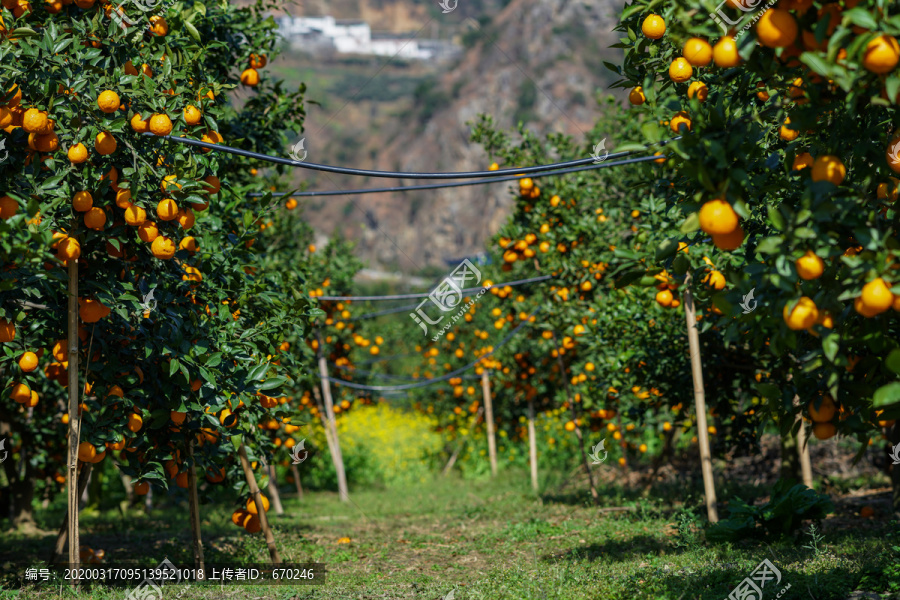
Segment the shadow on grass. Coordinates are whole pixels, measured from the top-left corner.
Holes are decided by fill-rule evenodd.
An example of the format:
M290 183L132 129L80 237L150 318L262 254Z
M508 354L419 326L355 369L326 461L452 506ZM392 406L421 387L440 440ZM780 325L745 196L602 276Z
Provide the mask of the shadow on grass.
M679 552L674 546L656 538L645 535L638 535L625 540L612 540L574 548L563 553L543 556L543 560L554 561L570 561L579 562L587 560L592 562L602 559L615 562L628 561L637 556L642 556L650 554L674 554Z

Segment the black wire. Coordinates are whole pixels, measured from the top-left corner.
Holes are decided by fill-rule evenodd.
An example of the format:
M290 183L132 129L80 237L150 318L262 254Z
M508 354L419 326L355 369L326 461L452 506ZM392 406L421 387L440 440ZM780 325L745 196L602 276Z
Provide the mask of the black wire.
M197 140L169 135L160 136L147 132L142 135L159 137L166 140L213 150L222 151L253 159L289 166L334 173L363 176L386 178L417 179L457 179L477 177L496 179L508 175L518 175L517 179L526 174L579 165L594 163L597 159L593 157L530 167L499 169L494 171L451 172L445 173L425 173L369 170L310 163L266 155L219 144L213 144ZM605 155L604 160L634 154L636 150ZM677 138L659 143L665 144Z
M371 193L399 192L457 187L473 185L481 185L522 179L521 175L499 178L460 182L377 188L365 188L346 190L337 190L302 192L290 194L284 192L251 192L246 195L250 197L260 197L270 193L274 196L307 197L326 196L355 195ZM608 167L624 165L655 160L665 159L667 155L655 155L651 157L644 157L600 164L535 174L531 175L532 179L559 175Z
M470 370L485 358L494 354L497 350L503 346L523 327L530 322L531 317L535 316L541 309L539 306L528 318L522 321L506 336L502 339L500 343L489 352L466 366L462 367L442 376L419 382L392 386L368 386L344 380L334 378L329 376L323 377L317 374L321 378L342 386L360 390L379 391L391 391L413 389L423 387L457 377L461 373Z
M406 294L378 296L317 296L316 298L320 300L339 301L353 300L362 301L397 300L419 298L425 298L429 296L431 292L426 292L422 293ZM464 295L469 293L509 286L515 286L547 280L552 278L551 274L542 276L502 283L496 283L489 286L463 289L459 291Z

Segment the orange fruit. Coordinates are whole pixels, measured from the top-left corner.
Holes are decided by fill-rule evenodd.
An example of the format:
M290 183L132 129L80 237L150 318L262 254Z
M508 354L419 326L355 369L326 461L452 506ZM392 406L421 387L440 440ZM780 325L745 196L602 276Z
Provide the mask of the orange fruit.
M10 342L15 339L16 331L15 324L4 318L0 318L0 342Z
M814 400L809 402L808 407L808 411L811 419L815 422L830 422L834 417L836 413L836 407L833 400L830 395L826 395L821 399L820 407L816 409Z
M176 485L181 488L187 489L188 485L188 474L186 471L179 473L176 477Z
M795 18L786 10L779 8L770 8L763 13L756 25L757 40L764 46L771 48L781 48L792 45L798 36L798 27Z
M726 280L724 276L721 272L717 270L712 270L702 281L711 287L716 290L722 290L726 285Z
M96 135L95 142L95 150L101 155L109 155L116 151L117 147L117 142L111 133L104 131Z
M91 193L87 191L79 191L74 194L72 201L73 209L79 212L86 212L92 208L93 204L93 199Z
M831 423L815 423L813 429L813 433L816 438L820 440L824 440L833 437L836 433L836 427Z
M287 202L285 204L286 209L288 210L292 210L298 206L298 202L293 198L289 198Z
M655 14L651 14L646 17L642 23L641 29L644 36L650 39L659 39L665 34L666 28L665 22L661 16Z
M715 199L706 202L701 208L699 214L700 226L703 231L712 235L723 235L731 233L738 227L738 216L729 203L721 199Z
M250 87L254 87L258 85L259 81L259 74L257 70L253 68L248 68L243 71L240 76L240 80L242 84Z
M636 86L638 87L633 88L629 94L629 102L633 105L637 106L642 104L646 101L646 97L643 91L641 86Z
M792 166L792 170L796 171L801 170L804 168L812 167L814 163L812 156L808 152L804 152L797 155L794 160Z
M570 421L566 422L564 427L567 432L572 432L576 429L576 425L573 421Z
M97 451L96 446L86 441L80 443L78 447L78 460L85 462L93 462L97 455Z
M232 428L237 425L238 419L236 415L232 418L229 419L233 414L231 410L225 408L220 412L219 416L219 420L222 425L228 428Z
M151 247L151 251L155 257L164 260L171 259L175 253L175 244L171 239L165 236L158 236L153 240Z
M664 307L670 307L674 300L672 292L667 289L657 292L655 298L656 302L660 305Z
M791 302L786 303L783 312L783 317L788 327L793 330L802 330L811 328L817 321L819 314L818 310L812 299L804 296L791 308Z
M177 218L179 208L174 200L167 198L160 201L157 206L157 214L162 221L171 221Z
M729 36L724 36L713 46L713 59L717 66L724 68L734 67L740 64L740 58L735 40Z
M246 506L248 513L255 515L258 514L256 505L252 497L247 500ZM268 511L270 507L269 501L266 496L261 494L261 499L264 511Z
M688 113L684 111L680 111L674 115L670 122L670 128L675 133L680 133L682 126L686 127L687 131L690 131L692 123Z
M889 286L882 278L878 277L864 285L859 300L859 304L856 308L863 316L870 317L880 314L891 308L894 302L894 296L891 291Z
M250 55L249 61L249 65L251 68L258 69L264 68L267 64L267 59L266 55L259 55L254 53Z
M199 248L194 237L190 236L185 236L179 244L179 250L186 250L192 254L196 252Z
M838 157L831 155L824 155L815 159L812 169L812 177L813 181L828 181L837 186L842 183L846 175L846 168L842 162Z
M18 202L14 199L8 196L2 196L0 199L0 218L9 219L17 213L18 209Z
M138 226L138 235L141 240L148 243L152 243L156 239L159 234L158 229L154 222L148 220L143 222L142 224Z
M137 113L131 118L130 122L131 126L135 132L139 133L143 133L149 131L149 120L143 120L140 113Z
M218 193L221 188L221 183L218 177L213 175L209 175L202 180L208 185L205 186L208 194L212 195Z
M198 124L202 118L202 114L199 109L192 105L189 105L184 108L183 112L185 123L192 126Z
M26 110L23 116L22 128L29 133L35 133L39 134L44 132L48 125L48 117L46 112L31 107L30 109Z
M90 299L79 300L80 305L79 314L80 318L86 323L94 323L107 316L108 316L111 310L98 301ZM118 386L113 386L113 388L118 388ZM121 396L121 389L120 391L120 398Z
M222 142L223 138L218 132L210 130L204 133L201 137L201 141L211 144L217 144ZM209 152L209 149L204 149L204 152Z
M54 152L58 150L59 144L58 136L52 132L47 134L37 135L34 138L34 146L37 151L48 153Z
M192 228L195 222L195 217L193 211L189 208L181 209L177 214L177 220L181 226L183 230L187 231Z
M258 516L254 515L248 515L243 524L243 526L247 532L252 534L260 531L261 525Z
M184 422L186 417L186 413L182 412L174 411L170 411L170 418L175 425L180 425Z
M86 226L91 229L99 231L103 229L107 219L105 211L98 207L94 207L85 213L83 219Z
M167 22L163 17L159 16L154 16L150 18L150 30L154 35L159 36L163 36L167 35L168 31L168 26Z
M880 74L885 74L893 70L900 61L900 45L894 36L884 34L872 40L868 43L864 52L863 61L864 68L873 73Z
M124 217L126 222L128 225L137 226L141 225L146 219L146 211L142 208L131 204L125 211Z
M88 156L86 147L81 142L70 147L67 152L67 156L71 163L78 164L85 162Z
M132 206L131 199L132 196L130 190L125 189L121 189L116 192L116 196L115 200L116 206L124 210Z
M805 280L809 280L816 279L822 275L824 270L824 261L813 252L808 249L804 256L795 261L795 266L800 277Z
M861 518L871 518L876 513L873 507L867 505L861 508L859 513Z
M678 57L670 64L669 73L670 79L675 82L680 83L689 80L692 75L693 71L691 63L682 57Z
M97 104L101 111L108 114L113 113L119 109L120 103L120 99L117 93L111 90L107 90L100 93L97 99Z
M23 353L18 362L20 369L25 372L29 372L33 371L37 368L38 362L38 358L36 354L29 351Z
M238 509L233 512L231 519L234 524L240 526L244 523L249 514L245 509Z
M782 140L788 141L792 141L796 139L800 134L799 130L790 128L787 126L792 122L788 116L784 122L779 129L779 135Z
M708 42L701 38L694 37L687 40L683 47L682 55L690 62L692 66L701 67L707 66L712 60L712 48Z
M688 97L691 98L697 97L700 102L705 102L708 96L708 88L705 83L699 81L695 81L690 84L688 91Z
M62 240L57 248L57 255L60 260L66 261L80 258L80 244L75 238L67 237L63 240Z
M16 402L22 404L28 402L31 397L31 389L26 384L18 383L13 386L9 396Z
M167 114L153 114L149 121L149 131L158 136L165 136L172 132L173 125Z
M146 495L149 491L149 483L145 481L142 481L135 484L133 488L134 493L141 496Z

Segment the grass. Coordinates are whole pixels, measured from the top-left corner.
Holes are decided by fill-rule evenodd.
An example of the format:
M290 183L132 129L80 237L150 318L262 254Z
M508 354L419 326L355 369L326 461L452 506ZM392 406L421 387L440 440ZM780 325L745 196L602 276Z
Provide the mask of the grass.
M334 493L310 493L303 501L284 497L285 516L272 516L276 540L284 562L325 562L328 580L321 586L173 586L164 590L163 600L201 598L331 599L408 598L435 600L454 590L455 600L724 599L766 557L782 572L782 583L764 588L764 599L773 598L782 587L791 586L780 598L846 599L857 588L884 593L899 581L900 532L896 521L857 519L841 507L814 532L769 544L750 542L719 546L704 543L697 508L659 490L625 503L629 510L603 511L588 505L585 495L543 499L529 492L526 473L505 472L496 481L465 481L451 478L408 489L352 490L351 503L341 503ZM150 567L166 556L180 568L192 564L186 507L176 505L146 513L137 510L123 518L119 512L86 513L82 521L82 544L107 550L107 565L131 559ZM268 562L269 556L261 533L251 537L231 524L227 507L221 504L202 508L205 556L208 563ZM21 573L26 558L36 567L56 536L27 536L5 533L0 566ZM0 588L0 598L57 598L58 587ZM74 595L66 588L61 597L123 599L129 588L97 588ZM603 499L622 498L621 489L601 489ZM351 543L337 543L346 536Z

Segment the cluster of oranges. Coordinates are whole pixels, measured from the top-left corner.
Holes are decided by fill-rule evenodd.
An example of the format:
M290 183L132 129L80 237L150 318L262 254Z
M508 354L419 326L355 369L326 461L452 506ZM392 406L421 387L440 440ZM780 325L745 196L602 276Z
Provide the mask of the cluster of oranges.
M249 62L249 67L242 72L240 76L240 80L242 84L251 87L255 87L259 84L260 78L258 70L265 67L267 63L267 58L265 55L255 54L256 53L250 55Z
M261 525L258 514L258 509L253 498L251 497L246 500L246 508L236 509L232 515L232 522L236 525L243 528L249 533L256 533L260 531ZM262 505L264 512L268 512L270 505L269 501L265 495L260 494Z

